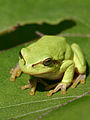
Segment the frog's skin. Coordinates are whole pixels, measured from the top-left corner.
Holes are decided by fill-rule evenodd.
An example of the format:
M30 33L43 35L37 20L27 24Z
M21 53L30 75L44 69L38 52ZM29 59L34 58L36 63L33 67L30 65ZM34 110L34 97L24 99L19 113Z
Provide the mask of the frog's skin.
M81 50L79 46L75 43L74 42L71 46L69 45L64 37L51 36L45 35L35 42L34 42L27 47L21 49L19 58L19 62L16 66L16 67L11 70L10 73L12 74L10 80L13 81L15 80L15 77L20 76L21 72L23 72L30 75L30 76L34 76L31 78L33 78L28 85L23 86L22 89L24 89L32 87L32 88L29 94L32 95L34 95L37 84L37 82L41 82L46 88L48 90L54 87L55 87L54 89L49 91L47 95L47 96L51 96L54 93L61 89L62 93L65 94L66 92L66 88L71 84L73 80L74 74L76 72L78 73L78 77L75 80L71 87L74 88L79 82L83 84L85 83L85 82L86 73L85 75L86 70L86 64L85 59ZM55 84L49 85L42 79L44 78L50 80L55 80L60 79L60 82ZM62 81L61 79L62 77Z

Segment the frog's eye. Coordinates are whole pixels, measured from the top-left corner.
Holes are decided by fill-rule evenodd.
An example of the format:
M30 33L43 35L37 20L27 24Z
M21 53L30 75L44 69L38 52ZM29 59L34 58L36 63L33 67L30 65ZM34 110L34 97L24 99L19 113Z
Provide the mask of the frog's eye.
M44 66L48 66L52 63L52 59L50 58L48 58L44 60L43 63Z

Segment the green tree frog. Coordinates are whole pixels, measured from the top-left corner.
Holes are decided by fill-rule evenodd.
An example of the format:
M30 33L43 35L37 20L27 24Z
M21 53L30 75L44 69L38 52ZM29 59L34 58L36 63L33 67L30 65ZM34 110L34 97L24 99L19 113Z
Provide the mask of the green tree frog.
M86 71L86 64L84 56L79 46L75 43L74 43L70 46L64 37L55 36L49 35L45 35L38 40L32 43L28 46L26 48L22 48L19 54L19 61L17 65L12 69L11 69L10 73L12 74L10 78L11 81L14 81L16 77L19 77L21 73L22 72L23 72L30 75L31 76L33 76L31 80L28 82L30 83L21 87L23 90L27 88L31 88L31 90L29 93L29 94L34 96L37 85L38 81L39 82L44 85L46 90L51 90L47 92L47 96L51 96L54 93L61 89L62 94L65 94L66 92L66 88L71 85L72 88L75 88L79 82L83 84L85 83ZM59 82L54 84L49 85L44 79L56 81L54 80L59 80ZM75 72L79 74L73 82Z

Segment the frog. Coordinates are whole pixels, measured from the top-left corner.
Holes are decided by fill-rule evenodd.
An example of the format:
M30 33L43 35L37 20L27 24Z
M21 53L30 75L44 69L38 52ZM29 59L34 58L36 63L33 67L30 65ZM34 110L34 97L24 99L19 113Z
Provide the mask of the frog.
M31 96L35 94L37 85L39 85L36 83L40 82L42 86L43 85L45 86L45 90L47 90L48 91L47 96L50 96L60 90L62 94L66 94L67 89L68 87L75 88L79 83L84 84L85 84L86 74L86 60L82 51L80 47L77 43L72 43L71 45L68 43L66 38L64 37L52 35L44 35L39 39L31 43L26 47L21 49L19 53L19 61L15 67L10 70L11 77L10 78L11 82L15 81L16 77L18 77L20 76L22 72L31 76L28 84L25 85L20 88L23 90L30 88L30 92L29 93ZM45 80L45 79L49 81L54 81L58 80L58 82L52 84L48 84ZM77 72L77 76L74 80L74 76Z

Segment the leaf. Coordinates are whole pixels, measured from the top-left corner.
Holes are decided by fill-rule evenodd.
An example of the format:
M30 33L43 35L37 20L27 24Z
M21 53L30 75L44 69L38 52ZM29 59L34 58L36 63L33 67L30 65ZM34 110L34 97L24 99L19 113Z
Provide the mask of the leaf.
M0 0L0 32L7 32L9 28L10 30L12 26L18 26L18 24L23 25L31 23L38 23L47 22L51 24L52 23L57 23L63 20L68 18L69 19L71 18L75 20L85 24L86 26L90 27L90 21L89 10L90 12L89 0L85 0L85 2L84 2L81 0L76 0L72 2L72 0L54 0L56 1L48 0L36 0L38 1L32 0L8 0Z
M12 118L16 120L25 120L29 119L33 120L34 119L38 116L45 111L46 111L57 105L66 103L68 101L88 91L90 91L90 77L88 72L89 68L87 66L87 75L86 84L84 85L79 84L75 89L69 88L66 95L62 95L60 91L53 95L54 96L48 97L46 95L47 91L44 91L43 86L42 89L37 89L35 96L31 96L28 94L29 90L30 89L23 91L20 88L20 87L28 82L29 78L29 76L25 74L22 74L21 77L17 78L15 82L14 83L10 82L10 77L9 72L12 67L15 66L18 61L18 52L19 52L21 48L26 46L26 44L24 44L8 50L0 53L0 72L1 70L0 77L0 119L3 120ZM90 65L90 59L89 48L90 40L86 37L68 37L68 41L70 44L74 42L78 43L82 49L84 53L87 60L88 65ZM83 47L84 46L86 47Z
M65 120L67 119L72 120L72 119L75 120L80 119L85 120L85 119L89 120L90 119L90 115L88 114L90 114L89 110L90 106L90 101L89 103L90 99L90 95L86 96L85 96L75 101L74 101L71 103L65 106L61 107L61 109L59 109L59 108L50 113L41 119L42 120L46 120L48 117L48 120L56 120L58 118ZM42 114L45 115L45 114L46 113ZM41 115L40 118L42 117ZM37 119L39 120L39 118Z
M9 33L2 34L0 37L0 49L6 49L19 44L22 44L21 45L10 49L6 51L0 52L0 120L9 120L7 119L14 120L33 120L37 118L41 115L50 110L58 105L60 105L64 104L73 99L89 91L90 91L90 77L89 73L90 59L90 52L89 48L90 42L90 37L89 30L90 32L89 7L88 0L84 2L76 0L72 2L71 0L67 1L65 0L61 1L57 0L55 2L50 0L38 0L37 2L33 0L34 1L28 0L24 1L24 0L20 1L16 0L12 2L11 0L7 1L3 0L4 1L0 0L0 31L2 32L19 23L22 25L29 23L38 23L47 22L40 25L36 24L32 24L21 27L20 27L15 31L9 31ZM78 43L80 46L85 55L87 62L87 73L86 84L84 85L79 84L75 89L69 88L68 87L67 94L62 96L61 91L60 91L53 95L54 96L48 97L46 95L47 91L44 91L44 87L39 88L38 86L35 96L31 96L28 94L30 90L29 89L24 91L21 90L21 86L28 83L29 77L29 76L25 74L22 74L21 77L17 78L15 82L14 83L10 82L10 77L9 72L11 68L15 66L18 61L18 54L21 48L26 46L26 45L30 43L24 44L20 43L26 42L30 40L37 39L38 37L35 33L36 29L37 30L45 34L51 34L56 35L56 34L60 35L65 36L70 44L74 42ZM73 105L73 109L75 108L76 104L72 103L70 107L66 106L65 110L72 107ZM52 111L49 117L50 119L53 115ZM54 118L59 119L57 115L57 113ZM82 105L80 102L82 102L82 99L78 102ZM76 110L77 109L81 110L77 106ZM59 22L63 19L61 23ZM86 101L89 101L86 99L85 97ZM55 23L52 25L50 24Z
M71 20L65 20L61 22L58 22L60 23L53 25L55 24L51 25L46 23L40 24L42 25L36 24L34 24L26 25L22 27L21 26L17 28L17 30L10 32L0 35L0 41L1 39L0 44L0 50L4 50L17 45L27 42L34 39L38 39L39 37L36 33L36 31L39 31L43 33L44 34L50 34L55 35L60 33L60 32L68 29L75 26L76 24L76 22L70 19ZM85 27L84 28L85 30Z

